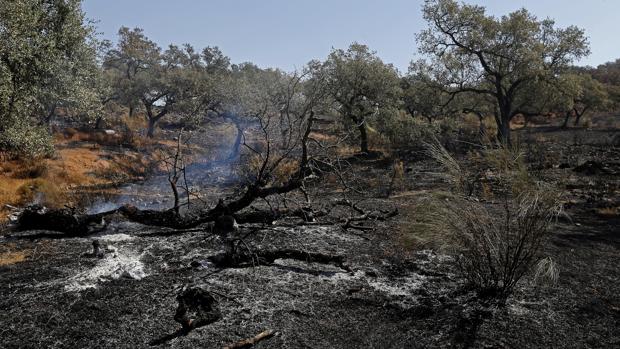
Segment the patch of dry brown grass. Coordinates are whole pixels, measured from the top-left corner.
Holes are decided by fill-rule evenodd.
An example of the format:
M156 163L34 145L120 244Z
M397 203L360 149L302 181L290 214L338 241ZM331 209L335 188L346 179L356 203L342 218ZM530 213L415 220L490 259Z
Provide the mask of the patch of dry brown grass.
M28 256L28 252L23 250L21 251L12 251L0 253L0 266L12 265L18 263L22 262L26 260Z
M144 116L140 114L137 114L132 117L129 117L129 115L125 115L121 117L121 121L131 130L135 132L146 129L147 127L147 122Z
M145 175L149 167L149 162L137 153L129 151L124 155L110 157L110 152L103 148L93 148L91 144L78 143L62 138L57 145L56 157L49 159L40 159L36 161L18 160L4 161L0 163L0 222L6 221L8 214L5 204L17 206L29 204L36 200L49 207L61 207L66 204L72 205L73 195L72 188L79 186L88 186L106 183L110 180L109 176L97 176L97 170L106 169L117 177L130 178Z
M597 207L596 212L599 216L606 217L616 217L620 215L620 206L615 206L617 207L610 207L598 208Z
M98 167L93 170L93 174L98 178L115 181L123 181L135 179L140 177L144 177L148 174L152 167L152 163L148 157L146 157L139 153L127 153L114 156L111 160L101 163Z

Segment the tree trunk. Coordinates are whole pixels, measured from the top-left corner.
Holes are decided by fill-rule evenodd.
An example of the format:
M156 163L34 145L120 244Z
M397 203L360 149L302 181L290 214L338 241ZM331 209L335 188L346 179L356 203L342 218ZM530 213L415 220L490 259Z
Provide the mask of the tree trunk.
M233 146L229 155L226 160L231 161L235 159L236 159L239 154L240 147L243 135L243 130L239 122L235 120L233 120L233 124L234 123L237 130L237 134Z
M483 137L487 134L486 129L484 123L484 115L480 112L476 112L477 117L478 115L479 121L479 134L482 138Z
M568 123L571 115L571 111L566 111L564 121L561 127L562 128L564 129L567 128Z
M98 116L96 120L94 128L97 130L101 128L101 124L103 120L103 117L102 116Z
M578 126L581 118L584 114L585 114L586 110L585 108L581 113L579 111L575 110L574 109L575 115L575 117L574 126Z
M508 120L503 120L498 126L497 138L499 142L505 145L507 145L511 144L511 136L509 122Z
M360 151L363 153L369 153L368 137L366 124L365 120L358 124L358 128L360 133Z
M55 116L56 106L57 105L53 105L50 109L47 116L45 118L45 123L50 133L54 130L53 129L52 124Z
M174 203L173 210L177 215L180 213L180 201L179 194L177 186L177 178L170 178L169 181L171 188L173 192Z
M147 136L149 138L154 138L155 127L156 123L156 119L152 117L148 117L148 121Z
M511 119L510 110L508 107L499 108L499 115L496 113L495 117L497 125L497 140L502 144L507 145L511 144L511 138L510 121Z

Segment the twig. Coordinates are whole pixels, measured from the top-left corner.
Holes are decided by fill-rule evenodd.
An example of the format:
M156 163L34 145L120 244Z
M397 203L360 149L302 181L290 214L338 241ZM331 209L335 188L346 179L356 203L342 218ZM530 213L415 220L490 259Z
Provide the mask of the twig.
M223 348L226 349L236 349L252 347L253 346L260 341L264 339L267 339L273 336L276 332L272 330L266 330L253 337L236 342L228 345Z

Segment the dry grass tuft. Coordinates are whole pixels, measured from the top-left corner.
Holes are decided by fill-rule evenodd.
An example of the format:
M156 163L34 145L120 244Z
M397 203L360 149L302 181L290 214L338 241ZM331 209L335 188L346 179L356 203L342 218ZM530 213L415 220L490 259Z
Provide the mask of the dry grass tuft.
M138 178L145 178L153 168L154 165L150 159L139 153L133 154L129 153L114 156L112 160L103 163L92 172L96 177L114 181L123 181L132 180Z
M23 161L13 170L12 175L14 178L23 179L31 179L45 176L48 172L48 168L46 160L42 159L29 159Z
M435 137L429 142L425 144L426 154L440 165L443 171L442 173L447 180L451 183L454 189L471 196L471 185L469 182L469 174L459 163L441 144Z
M26 260L29 254L25 251L10 251L8 252L0 253L0 266L4 266L11 265L22 262Z
M615 206L617 207L609 207L597 208L596 211L597 214L603 217L616 217L620 215L620 206Z
M17 194L19 198L19 204L23 205L35 202L46 206L58 208L63 206L68 200L68 192L56 182L45 180L47 179L37 178L24 184L17 189Z
M561 212L562 206L558 192L534 180L529 174L522 160L523 156L519 149L503 147L482 150L480 159L487 171L492 173L493 181L484 182L489 187L483 190L483 196L494 197L496 192L502 205L483 204L475 197L469 179L471 175L437 142L427 144L427 151L441 166L446 176L453 186L453 193L437 193L430 196L424 203L417 206L414 226L418 240L436 240L435 245L456 255L462 273L472 286L482 294L503 297L508 296L522 277L533 269L541 259L540 254L551 225ZM556 268L548 263L539 264L540 276L553 274ZM474 179L480 176L474 173Z
M551 225L562 209L554 195L539 193L525 193L520 197L506 200L500 212L494 211L476 202L456 199L449 202L438 212L441 216L435 220L442 230L448 231L458 248L459 265L463 274L471 284L483 293L501 296L508 296L521 278L533 268L540 259L540 254Z
M544 283L552 285L556 284L559 278L559 269L557 265L551 257L547 257L540 260L537 264L535 268L534 280L538 283Z

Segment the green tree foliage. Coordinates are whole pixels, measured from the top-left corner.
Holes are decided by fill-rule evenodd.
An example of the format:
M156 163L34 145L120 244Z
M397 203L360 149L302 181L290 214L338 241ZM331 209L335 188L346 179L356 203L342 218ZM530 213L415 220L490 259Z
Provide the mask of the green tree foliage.
M447 116L455 113L461 107L455 102L455 97L444 90L439 81L433 78L426 65L421 62L413 62L410 66L408 75L402 78L402 104L405 110L413 117L421 116L427 119L430 124L433 119L442 116Z
M93 27L85 22L80 0L1 0L0 5L0 85L0 142L3 149L30 156L47 155L52 151L51 139L43 124L51 119L57 107L71 108L79 114L87 114L96 108L97 93L95 87L98 77L96 58L96 44Z
M604 84L605 89L608 95L614 109L620 109L620 58L615 61L603 64L598 66L597 68L588 70L588 73L592 74L594 79Z
M417 36L420 52L431 57L431 68L436 79L441 82L446 91L455 94L482 94L490 96L497 107L496 121L498 128L498 139L504 142L510 142L510 121L515 115L531 112L526 109L532 105L532 98L538 96L531 91L546 89L555 89L558 76L565 71L573 61L589 54L589 45L582 29L571 26L563 29L557 28L551 19L539 20L526 10L522 9L499 18L487 15L484 7L457 3L453 0L427 0L423 9L423 16L430 26Z
M368 135L368 123L373 117L395 108L398 104L401 92L400 87L400 80L396 69L391 65L383 63L379 57L365 45L354 43L347 50L337 49L333 50L323 65L327 78L327 87L331 96L336 103L336 109L346 122L353 123L359 132L360 140L360 151L365 153L369 152Z
M588 112L598 111L606 109L610 103L608 94L604 85L600 82L592 78L591 74L585 73L577 73L575 74L568 74L563 77L570 92L568 104L569 108L566 112L566 117L563 126L565 128L571 115L575 117L574 125L577 126L582 116Z
M146 37L142 29L137 28L133 29L122 27L119 31L119 40L116 47L108 52L104 61L104 67L113 84L118 101L129 108L131 115L138 106L144 108L148 125L147 136L153 138L157 123L165 116L172 113L184 116L187 123L197 123L202 115L215 110L221 105L225 92L221 87L225 81L225 76L228 72L229 60L216 48L207 48L200 54L190 45L179 46L171 45L163 52L155 43Z

